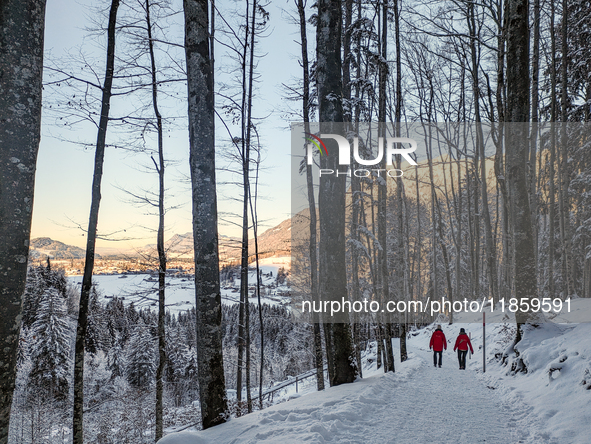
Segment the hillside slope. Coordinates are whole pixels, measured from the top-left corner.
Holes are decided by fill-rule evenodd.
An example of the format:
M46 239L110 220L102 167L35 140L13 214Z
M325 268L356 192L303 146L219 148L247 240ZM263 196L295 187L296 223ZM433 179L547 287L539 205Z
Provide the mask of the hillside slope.
M47 237L42 237L33 239L30 242L30 255L32 259L41 259L44 257L48 256L52 259L56 259L60 260L67 259L81 259L85 257L85 250L78 247L65 244L59 241L53 240ZM100 258L100 255L96 254L96 258Z

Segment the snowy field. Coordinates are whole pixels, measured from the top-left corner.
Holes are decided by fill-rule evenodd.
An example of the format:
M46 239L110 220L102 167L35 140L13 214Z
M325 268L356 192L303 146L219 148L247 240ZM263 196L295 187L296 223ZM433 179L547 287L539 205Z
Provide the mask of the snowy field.
M280 268L284 268L289 271L291 267L291 256L286 256L284 257L272 257L260 259L259 263L259 267L264 274L269 274L267 273L272 272L274 276L276 276ZM253 268L256 266L256 262L252 264L249 266Z
M145 274L125 274L121 275L96 275L92 277L104 302L114 297L122 298L127 302L133 301L137 307L150 306L157 307L158 287L157 275ZM168 309L174 312L190 310L195 304L195 288L192 276L167 276L166 283L166 305ZM290 301L289 297L281 296L281 292L288 291L287 287L275 287L277 273L280 268L289 268L289 263L284 260L287 258L268 258L261 261L262 285L270 287L261 290L261 302L273 305L288 305ZM240 279L236 279L231 283L222 281L222 302L226 304L233 304L239 302ZM82 281L82 276L70 276L67 280L79 289ZM251 287L256 285L256 271L252 268L249 273L249 283ZM251 291L251 302L256 302L255 292Z
M511 323L494 322L486 327L486 373L482 373L482 322L467 322L459 315L453 325L443 324L449 348L444 353L442 369L433 368L429 341L434 325L412 333L408 342L410 359L403 363L396 362L396 373L385 375L374 368L364 370L364 378L355 383L329 388L322 392L314 392L311 386L308 394L292 396L289 400L205 431L172 433L159 442L166 444L233 443L383 443L462 443L587 444L591 442L591 324L544 324L526 331L522 342L518 344L519 358L515 357L511 347L515 326ZM462 326L471 335L475 354L468 358L466 371L459 371L453 344ZM521 365L527 367L527 373L511 371ZM508 356L506 366L501 362L504 354Z

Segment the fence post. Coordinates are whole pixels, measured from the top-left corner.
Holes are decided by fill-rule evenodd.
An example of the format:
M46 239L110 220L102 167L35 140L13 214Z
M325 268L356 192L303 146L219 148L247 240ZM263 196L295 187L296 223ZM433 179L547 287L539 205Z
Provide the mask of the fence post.
M487 372L486 371L486 330L485 313L483 309L483 373Z

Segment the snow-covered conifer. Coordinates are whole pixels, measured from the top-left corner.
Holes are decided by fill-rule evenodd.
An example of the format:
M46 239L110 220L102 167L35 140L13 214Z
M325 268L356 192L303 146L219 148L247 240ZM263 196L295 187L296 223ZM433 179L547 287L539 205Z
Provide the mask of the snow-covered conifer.
M57 398L67 398L69 384L68 379L68 374L71 332L67 320L67 312L65 300L55 287L46 289L41 298L35 319L30 332L31 343L29 344L31 352L32 367L30 375L31 382L41 390L42 395Z
M155 341L150 332L148 326L139 320L135 330L129 342L126 355L127 365L126 371L128 380L130 384L136 387L145 387L150 385L154 380L156 368L156 346Z
M107 357L107 366L111 373L111 379L118 377L122 377L125 375L126 363L125 355L122 347L120 338L117 337L114 341L114 344L109 349Z
M88 312L88 322L85 340L85 348L86 352L94 354L101 350L106 350L109 339L107 335L107 326L105 321L104 310L103 306L100 304L96 287L91 288Z

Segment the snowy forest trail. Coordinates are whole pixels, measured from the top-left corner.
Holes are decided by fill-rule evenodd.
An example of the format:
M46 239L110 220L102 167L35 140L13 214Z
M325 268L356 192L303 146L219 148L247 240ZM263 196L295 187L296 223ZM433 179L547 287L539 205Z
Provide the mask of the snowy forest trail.
M391 442L460 443L516 443L520 441L512 424L510 412L498 405L491 391L478 379L473 371L459 371L456 359L448 353L445 357L442 368L434 368L428 360L431 356L429 352L426 361L405 384L395 384L395 378L383 378L384 391L389 391L394 395L390 403L385 403L381 415L390 419L397 426L390 432L405 438L392 440ZM378 437L386 442L393 436L385 434Z
M459 371L455 354L445 351L443 368L433 368L432 353L427 350L410 347L410 359L401 365L397 363L396 373L384 374L380 370L353 384L348 384L313 393L228 422L221 426L197 433L180 433L164 439L163 444L206 443L325 443L448 443L553 443L548 438L535 432L525 420L523 405L510 405L502 401L473 370Z

